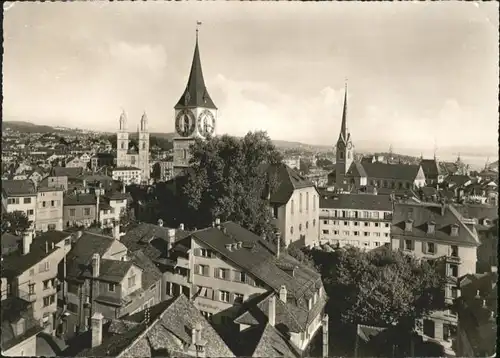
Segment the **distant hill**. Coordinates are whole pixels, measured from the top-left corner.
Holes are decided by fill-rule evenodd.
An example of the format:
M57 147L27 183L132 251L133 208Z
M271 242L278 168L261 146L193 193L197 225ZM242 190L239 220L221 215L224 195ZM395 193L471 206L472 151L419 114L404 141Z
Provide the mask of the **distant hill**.
M2 121L2 131L8 128L16 131L30 133L60 133L61 131L50 126L44 125L37 125L32 123L21 121Z

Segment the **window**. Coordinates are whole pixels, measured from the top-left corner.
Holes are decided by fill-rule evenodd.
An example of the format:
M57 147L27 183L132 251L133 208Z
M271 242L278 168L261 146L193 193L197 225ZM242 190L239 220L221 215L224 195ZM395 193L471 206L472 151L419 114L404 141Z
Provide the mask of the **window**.
M70 216L74 216L73 217L75 216L75 211L77 210L73 209L70 209L69 212Z
M316 220L314 218L313 221L313 227L315 227Z
M121 142L121 149L124 149L124 144L125 143Z
M136 277L137 276L133 275L132 276L128 278L128 287L130 288L135 286L135 281Z
M246 281L246 274L244 272L234 271L234 279L235 281L245 283Z
M26 204L30 204L31 202L31 198L24 198L23 203Z
M364 232L364 236L366 237L370 236L370 232Z
M217 278L226 280L229 279L229 271L228 269L220 268L215 268L215 277Z
M376 247L379 247L380 246L380 242L376 242L374 243Z
M47 261L45 262L43 262L39 264L39 272L42 273L40 272L45 272L49 270L49 262Z
M90 208L84 208L84 214L85 216L89 216L90 214Z
M424 319L423 326L423 334L429 337L434 338L435 334L435 330L434 321L433 321L429 319Z
M241 304L243 302L244 296L243 294L235 293L234 294L234 303L239 304Z
M45 208L46 206L46 201L43 201L42 203L42 207Z
M299 227L299 232L303 231L302 230L302 225L300 222Z
M49 295L51 296L44 297L43 300L43 307L46 307L50 305L55 303L55 295Z
M387 228L391 225L389 223L385 223L385 228Z
M380 223L376 222L374 224L375 227L379 227L380 225Z
M354 224L354 226L359 226L359 222L355 221Z
M200 250L200 256L203 257L207 257L205 258L211 257L211 253L210 250L202 248Z
M449 341L456 337L456 326L449 324L445 324L447 323L443 324L443 337L445 341Z
M372 214L372 218L377 219L379 218L379 213L377 212L373 212Z
M35 292L35 284L33 283L34 284L29 284L28 287L28 291L30 295L34 294Z
M56 225L54 224L48 224L48 230L51 231L56 230Z
M291 203L291 213L293 216L294 212L294 201L292 198Z
M451 255L452 257L456 257L460 256L458 254L458 246L454 245L452 245L451 248Z
M51 200L51 207L55 207L55 201L53 200Z
M344 152L342 151L340 151L339 154L340 159L344 159Z
M349 236L350 232L348 231L343 231L343 235L345 236Z
M385 238L386 237L389 237L389 233L384 233Z
M291 226L290 229L290 234L293 234L293 226Z
M306 229L308 229L309 225L307 220L305 225L306 227Z
M407 250L411 250L409 251L413 250L413 245L412 240L405 240L405 249Z
M206 318L204 319L210 320L213 314L209 312L204 311L200 311L203 316L204 317Z
M35 272L35 269L31 268L33 269L30 269L29 274L30 276L34 276Z
M195 273L199 275L208 276L209 272L209 266L207 265L195 265Z
M328 220L324 220L323 222L326 226L328 224Z
M228 303L230 299L230 293L227 291L221 291L223 290L219 291L219 299L221 302L225 302Z
M373 236L380 237L380 233L377 232L373 233L375 235Z
M449 267L450 265L450 276L454 277L458 277L458 265L454 264L450 264Z
M359 231L354 231L354 236L359 236Z
M428 242L430 243L427 243L427 252L431 254L434 254L435 252L435 245L436 244Z
M316 195L313 195L313 211L316 211Z
M370 225L370 223L368 222L364 222L364 226L367 227L371 226Z
M111 292L115 292L116 286L114 283L108 283L108 291Z
M349 226L349 222L348 221L344 221L344 226Z
M28 217L29 216L34 215L34 210L32 209L28 209L27 212Z
M456 286L452 286L451 289L451 296L454 300L455 299L458 297L458 288Z
M329 234L329 230L322 230L323 234Z
M299 212L302 213L302 206L303 202L301 201L303 201L302 197L302 193L300 193L299 196Z
M49 286L50 280L46 280L44 281L43 282L43 290L46 290L50 288L50 284Z
M309 210L309 194L310 193L306 192L306 212L310 211Z
M342 212L342 216L343 218L347 217L347 213L344 209Z

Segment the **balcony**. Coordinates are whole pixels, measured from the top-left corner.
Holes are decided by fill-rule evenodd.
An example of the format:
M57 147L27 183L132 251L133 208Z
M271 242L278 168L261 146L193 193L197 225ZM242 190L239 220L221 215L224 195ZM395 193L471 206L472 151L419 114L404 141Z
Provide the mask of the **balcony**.
M190 268L189 265L189 259L188 259L181 257L177 257L177 261L175 266L176 268L178 267L183 268L188 270Z
M30 293L26 291L20 290L19 289L18 296L18 297L26 301L31 302L35 302L37 299L36 293Z
M459 256L451 254L446 256L446 261L448 262L460 264L461 262L461 258Z

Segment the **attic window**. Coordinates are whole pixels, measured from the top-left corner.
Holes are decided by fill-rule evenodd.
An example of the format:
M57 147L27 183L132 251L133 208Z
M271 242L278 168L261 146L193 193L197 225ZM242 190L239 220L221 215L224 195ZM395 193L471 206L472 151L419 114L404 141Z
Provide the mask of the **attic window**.
M312 308L313 302L312 298L309 298L308 301L308 310L311 310Z
M412 219L408 219L407 221L406 219L405 226L405 231L411 232L413 227L413 221Z
M458 236L459 228L460 227L456 224L453 224L451 227L451 231L450 235L453 236Z
M430 234L434 234L435 232L435 222L433 221L431 221L427 223L427 233Z

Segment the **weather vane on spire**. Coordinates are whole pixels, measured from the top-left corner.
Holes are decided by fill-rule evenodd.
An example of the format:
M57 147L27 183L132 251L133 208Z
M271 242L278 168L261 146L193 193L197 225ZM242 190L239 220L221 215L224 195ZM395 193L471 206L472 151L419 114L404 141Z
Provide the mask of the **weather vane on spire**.
M199 28L202 24L202 23L201 21L197 21L196 26L196 39L198 39L198 36Z

